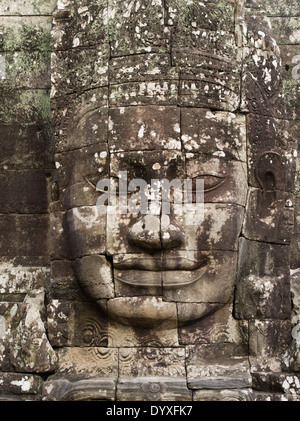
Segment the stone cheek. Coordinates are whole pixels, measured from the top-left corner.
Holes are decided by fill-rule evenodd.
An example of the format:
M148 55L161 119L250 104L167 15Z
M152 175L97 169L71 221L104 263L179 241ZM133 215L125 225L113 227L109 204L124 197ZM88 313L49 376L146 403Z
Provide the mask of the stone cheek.
M100 175L104 176L108 174L108 167L107 156L108 154L106 145L102 145L96 144L71 151L56 154L56 160L55 164L57 169L59 179L60 187L63 190L75 184L86 181L87 188L89 185L87 181L88 180L92 183L96 184Z
M97 206L89 206L87 207L83 207L73 208L66 212L66 216L67 230L69 249L73 258L79 258L86 255L91 255L105 252L105 246L106 238L105 234L106 230L106 215L100 215Z
M114 297L114 287L112 275L111 267L105 256L99 255L98 254L93 256L85 256L81 258L76 260L74 267L75 273L78 279L80 279L81 285L88 295L92 297L93 300L96 300Z
M197 245L200 250L226 250L237 251L237 241L243 220L244 210L242 207L233 205L211 204L206 204L204 212L204 220L199 230L197 238Z
M166 278L163 278L163 286L165 286L163 293L164 298L168 300L175 301L179 303L205 303L219 304L218 307L223 304L227 303L231 299L233 292L235 282L237 255L235 252L225 251L216 251L208 253L206 252L201 253L202 258L207 257L208 264L207 271L193 284L177 288L168 288ZM191 310L192 306L187 305L186 310L187 312ZM222 288L217 287L222 284ZM219 275L215 276L217 272Z

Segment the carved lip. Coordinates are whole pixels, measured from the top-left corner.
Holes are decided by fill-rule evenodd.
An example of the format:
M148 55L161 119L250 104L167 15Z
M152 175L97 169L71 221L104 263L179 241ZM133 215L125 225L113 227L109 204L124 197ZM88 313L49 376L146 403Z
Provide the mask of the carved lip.
M138 257L126 258L119 261L114 261L113 265L115 269L124 270L139 271L139 270L155 272L170 271L181 271L194 271L202 267L207 264L207 259L203 259L199 261L175 256L177 257L164 256L159 258L150 256L148 257Z
M206 265L194 270L165 270L160 272L158 271L144 271L142 276L141 274L141 270L126 270L120 271L118 270L114 273L117 280L125 284L136 287L156 287L173 288L177 288L185 286L190 285L196 282L206 273L208 266Z

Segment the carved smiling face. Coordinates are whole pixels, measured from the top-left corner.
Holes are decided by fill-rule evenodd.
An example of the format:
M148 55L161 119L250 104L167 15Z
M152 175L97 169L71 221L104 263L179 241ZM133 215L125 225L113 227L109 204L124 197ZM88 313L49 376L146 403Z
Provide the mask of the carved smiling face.
M57 152L56 159L60 180L61 200L65 209L71 252L78 280L87 292L111 318L130 325L154 326L165 320L184 323L196 320L220 308L232 300L237 268L238 242L242 229L249 185L260 196L261 190L270 190L269 180L274 168L255 171L255 165L266 150L279 154L281 134L276 132L275 117L282 119L282 110L278 104L280 100L277 56L268 47L268 37L261 32L253 38L251 31L247 35L235 26L236 5L234 1L206 2L176 0L134 1L109 0L92 5L70 5L58 11L53 33L55 51L52 58L54 70L52 95L55 105ZM156 210L146 215L129 212L125 215L111 213L101 214L96 204L100 194L95 188L100 179L118 180L119 173L127 171L128 182L139 178L150 186L152 180L204 180L204 218L188 223L187 214L177 215L171 202L169 215L161 211L163 203L158 200ZM266 238L259 237L263 231L248 218L243 234L248 238L261 241L277 241L270 227ZM271 189L289 190L276 179ZM267 199L267 208L273 206L277 213L277 201ZM257 215L266 226L268 211ZM257 121L261 131L258 137L253 129ZM253 39L254 45L243 49ZM283 159L285 169L290 161ZM255 203L251 213L256 216Z
M213 112L208 109L152 105L146 106L113 107L108 113L109 120L107 149L91 147L84 148L84 162L77 160L78 168L74 172L78 178L78 185L88 194L97 181L109 177L117 185L116 206L120 200L118 186L120 173L127 171L127 190L131 180L139 179L150 185L152 180L180 180L184 189L184 180L204 180L204 215L200 211L192 225L184 210L182 216L173 210L177 202L171 194L170 212L163 214L161 197L155 202L148 200L149 214L127 212L124 216L110 210L104 215L90 198L92 206L79 206L74 187L66 196L71 208L66 214L73 244L73 257L77 259L75 267L81 283L89 294L102 307L107 305L110 316L123 323L152 325L167 319L178 319L182 323L194 320L221 307L232 299L236 276L238 241L242 225L247 192L245 117L224 111ZM86 166L88 155L97 172ZM128 192L128 202L135 192ZM95 196L103 194L94 192Z

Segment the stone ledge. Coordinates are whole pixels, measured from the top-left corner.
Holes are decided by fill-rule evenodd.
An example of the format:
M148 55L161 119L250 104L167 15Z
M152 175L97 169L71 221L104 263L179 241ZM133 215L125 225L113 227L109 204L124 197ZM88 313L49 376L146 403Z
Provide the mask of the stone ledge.
M102 378L94 377L96 378L82 379L71 378L69 379L58 379L46 381L44 384L42 392L42 401L78 401L101 400L115 400L115 394L116 378Z
M117 400L124 401L192 401L192 392L187 388L186 377L139 377L137 378L120 378L117 387Z
M42 380L40 376L22 373L2 372L4 373L0 373L0 400L4 400L7 393L10 397L10 400L14 400L14 395L37 395L40 391ZM18 400L17 396L15 400Z
M191 389L238 389L251 387L252 383L252 379L250 375L244 374L246 375L224 376L208 377L192 378L188 379L188 387Z

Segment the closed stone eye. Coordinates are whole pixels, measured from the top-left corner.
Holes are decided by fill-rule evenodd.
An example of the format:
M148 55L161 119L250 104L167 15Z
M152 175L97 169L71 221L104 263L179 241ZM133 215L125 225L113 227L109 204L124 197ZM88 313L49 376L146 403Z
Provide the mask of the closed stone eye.
M228 177L227 176L223 176L208 174L202 174L195 177L192 179L193 193L196 191L196 180L204 180L204 192L209 192L214 190L218 188L225 183Z

